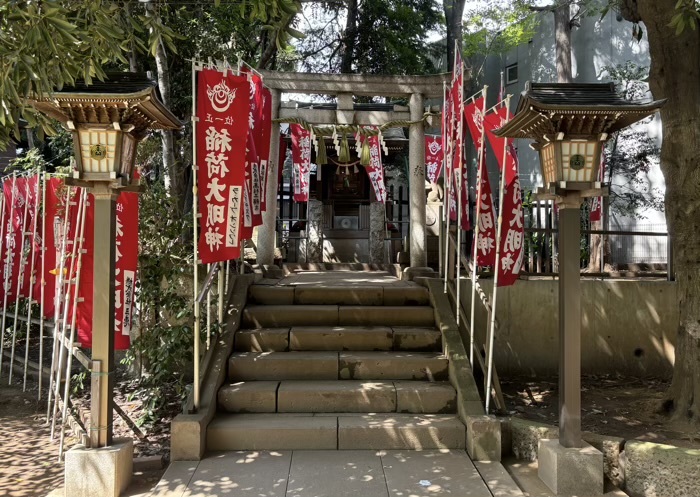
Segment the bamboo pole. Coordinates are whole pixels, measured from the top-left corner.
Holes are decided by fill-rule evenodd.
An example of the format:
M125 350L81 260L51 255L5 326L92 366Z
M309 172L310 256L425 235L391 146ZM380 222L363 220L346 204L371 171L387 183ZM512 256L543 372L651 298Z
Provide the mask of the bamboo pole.
M218 315L217 315L220 332L224 322L224 314L225 282L225 276L224 271L225 265L223 262L219 262L218 289Z
M29 349L31 325L32 304L34 301L34 297L33 293L35 277L34 273L35 271L36 245L34 241L37 233L39 200L39 189L41 181L40 173L37 177L37 182L34 191L34 209L32 222L31 245L31 259L29 285L28 294L26 339L25 356L25 361L23 375L23 391L26 391L27 373L27 367L29 360Z
M80 231L78 246L75 279L75 283L73 292L72 313L70 328L69 350L67 356L66 375L62 411L58 461L60 462L63 453L65 434L65 429L67 422L67 411L70 388L70 373L73 359L72 346L75 340L76 321L81 275L85 224L87 200L87 189L83 189L82 194L82 201L84 206L78 224Z
M497 229L496 240L496 265L494 274L493 293L493 300L490 318L490 326L488 336L488 341L489 345L487 350L488 360L487 379L485 397L485 406L486 414L489 414L491 394L491 385L493 373L493 352L496 318L498 281L500 257L500 244L502 232L503 211L503 198L505 194L506 161L507 147L507 137L504 141L503 156L503 164L499 189L499 205ZM505 100L506 114L506 125L510 119L510 111L509 113L511 95L508 95Z
M478 243L480 228L481 200L482 184L482 175L488 175L485 162L485 123L482 117L481 124L481 140L477 156L477 178L476 201L475 227L474 232L471 285L472 289L471 295L470 324L470 347L469 352L470 364L473 370L474 366L475 316L476 292L477 271ZM483 101L483 117L485 117L488 86L484 86L482 91Z
M72 272L77 253L78 237L78 226L75 226L74 230L72 247L70 258L70 265L67 269L64 264L63 270L68 276L68 282L63 281L61 285L66 287L63 293L63 306L61 321L59 343L58 366L56 372L56 380L54 383L55 390L54 394L53 415L51 425L51 439L54 439L56 417L57 413L60 390L60 384L63 371L63 361L64 355L72 356L72 343L66 345L66 335L70 302L70 291L73 286L73 281ZM82 219L86 205L85 195L81 194L78 204L78 210L76 220ZM66 380L70 375L70 371L66 370ZM61 349L65 347L67 349L66 353Z
M209 350L210 346L211 328L212 323L211 308L212 299L211 296L211 286L207 292L206 306L207 304L206 317L206 350ZM207 274L210 274L212 264L207 264Z
M9 276L12 270L9 264L9 250L7 242L4 247L4 251L8 254L3 259L4 270L3 291L3 311L2 322L0 326L0 351L4 349L4 339L7 310L7 302L9 281ZM14 236L13 224L14 212L14 196L16 180L16 173L12 173L12 184L10 198L10 213L7 225L8 229L2 238L7 239ZM0 354L0 376L2 371L3 354Z
M462 252L461 248L462 232L462 218L463 212L462 200L464 185L464 180L463 176L464 170L463 158L464 138L463 133L464 117L463 87L460 93L459 124L458 130L460 147L459 153L458 166L459 174L455 174L455 180L460 182L457 186L458 200L458 210L456 226L457 226L457 260L456 283L456 304L455 312L456 322L459 327L460 321L460 315L459 311L461 283L461 256ZM460 74L463 74L463 61L460 70ZM455 55L457 52L457 41L455 44Z
M45 257L47 248L46 245L46 188L47 174L43 173L40 178L42 183L42 219L41 256L40 297L40 314L39 318L40 322L39 327L40 342L39 357L39 361L40 367L43 367L44 325L45 295ZM42 386L43 375L39 375L38 394L38 400L41 399Z
M58 343L60 330L59 324L60 310L60 304L62 300L63 280L63 273L65 257L66 244L68 235L69 217L71 198L71 192L72 188L66 185L66 195L64 211L64 220L62 225L62 229L60 245L60 251L57 259L59 270L57 277L57 283L54 301L54 316L53 339L50 380L47 407L47 419L46 423L49 424L50 420L52 394L54 389L54 382L57 359L57 355L61 350Z
M11 385L13 374L17 329L20 301L20 294L24 277L25 263L25 255L24 247L26 239L26 229L28 209L29 183L26 177L24 201L24 206L21 231L20 235L19 266L18 277L16 286L15 301L14 316L12 334L12 341L10 363L8 384Z
M198 171L197 162L197 146L196 131L198 119L196 115L196 100L197 96L196 89L196 83L197 67L195 61L192 61L192 136L193 190L193 229L194 233L193 244L193 296L194 316L193 349L193 406L195 411L198 410L200 401L199 382L200 344L200 306L198 302L198 200L197 175Z

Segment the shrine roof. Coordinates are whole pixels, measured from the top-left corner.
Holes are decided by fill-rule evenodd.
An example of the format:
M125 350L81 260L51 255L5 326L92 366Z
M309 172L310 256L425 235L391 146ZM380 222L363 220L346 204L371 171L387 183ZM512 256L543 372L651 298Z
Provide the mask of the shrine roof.
M83 80L77 80L73 86L65 87L48 95L29 99L34 107L64 124L109 124L117 122L121 125L133 125L137 131L148 129L178 129L182 127L180 120L162 103L156 82L152 80L142 73L108 72L104 81L95 80L88 84Z
M501 137L526 138L542 141L545 136L563 133L571 137L590 137L605 133L613 133L653 114L664 104L665 100L653 101L649 99L639 100L628 100L619 94L612 83L581 84L537 83L528 82L520 98L515 115L511 121L495 131L494 134Z

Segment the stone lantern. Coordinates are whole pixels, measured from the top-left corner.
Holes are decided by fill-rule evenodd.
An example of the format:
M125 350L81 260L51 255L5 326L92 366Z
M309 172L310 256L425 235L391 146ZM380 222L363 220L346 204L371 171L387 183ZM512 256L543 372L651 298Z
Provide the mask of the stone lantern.
M601 495L603 490L602 454L581 440L581 399L580 377L581 347L580 236L580 208L583 198L606 195L608 189L597 180L603 146L613 133L655 113L665 101L629 101L618 95L613 84L556 84L528 82L519 102L515 118L493 133L500 137L532 139L531 147L539 153L544 186L537 191L538 198L554 200L559 208L559 324L560 355L559 360L559 440L541 440L538 453L540 478L558 495Z
M72 133L76 168L65 183L90 189L94 197L94 265L91 376L91 412L89 449L77 447L66 453L66 494L116 496L126 488L131 477L132 445L128 442L112 440L114 366L115 272L115 248L116 201L120 190L139 190L132 179L137 145L150 129L181 129L182 123L161 103L156 84L144 75L131 73L108 73L105 81L87 85L82 81L46 96L30 99L32 107L57 120Z

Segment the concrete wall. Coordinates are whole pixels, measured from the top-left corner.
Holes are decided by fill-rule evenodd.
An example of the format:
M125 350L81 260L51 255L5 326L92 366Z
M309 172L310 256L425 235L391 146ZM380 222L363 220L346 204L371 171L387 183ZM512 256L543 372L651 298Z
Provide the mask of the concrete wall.
M675 283L666 281L584 280L582 284L582 370L584 374L617 373L646 376L667 376L671 374L674 357L674 346L679 317ZM496 315L500 326L495 337L495 361L500 375L517 374L533 375L555 373L558 369L558 280L520 280L511 287L499 289ZM486 314L477 296L475 338L485 344ZM471 289L470 280L462 280L461 302L470 315ZM481 280L482 287L490 296L492 289L492 280Z

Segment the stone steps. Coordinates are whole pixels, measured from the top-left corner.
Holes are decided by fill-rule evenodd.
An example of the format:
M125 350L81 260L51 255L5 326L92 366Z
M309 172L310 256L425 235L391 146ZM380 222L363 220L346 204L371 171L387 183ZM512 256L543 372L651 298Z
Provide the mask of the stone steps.
M466 428L455 415L364 414L279 414L218 414L207 428L207 449L212 450L302 450L335 449L345 450L356 449L465 449Z
M434 328L373 326L296 326L294 327L250 329L237 331L235 339L235 350L241 352L326 351L389 351L393 350L416 351L442 351L441 332Z
M351 305L247 305L243 312L241 327L246 328L273 328L299 326L401 326L435 327L434 312L430 305L418 306L373 306Z
M232 382L248 381L303 380L400 380L443 381L448 379L448 361L441 353L431 352L405 352L401 351L379 352L340 352L322 351L308 352L297 351L293 352L235 352L230 356L228 364L228 379Z
M389 306L429 306L429 293L426 288L418 286L402 286L398 287L386 286L288 286L254 285L250 289L249 296L251 304L268 305L332 305Z
M332 381L255 381L234 383L220 388L218 395L218 403L221 411L236 413L273 412L286 413L393 413L443 414L455 412L456 393L453 387L446 382L398 381L393 382L381 381L336 380Z

